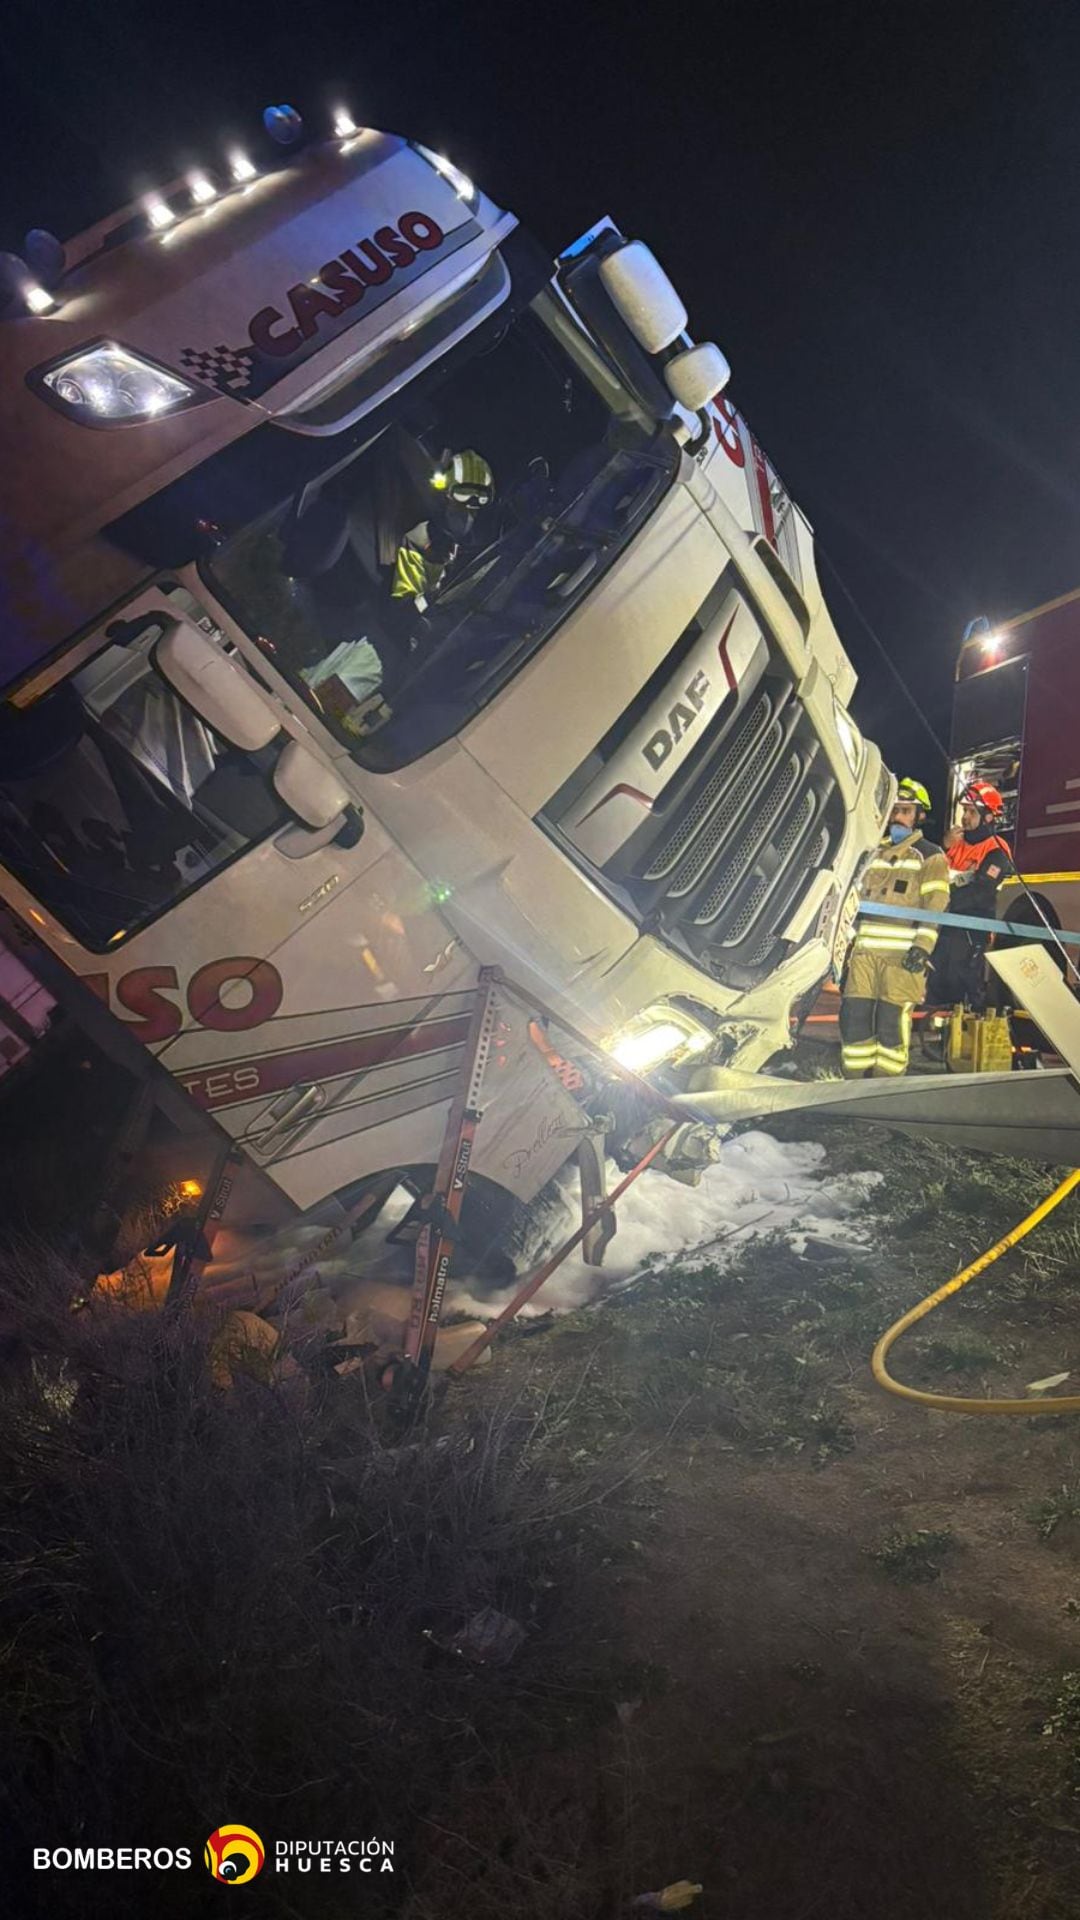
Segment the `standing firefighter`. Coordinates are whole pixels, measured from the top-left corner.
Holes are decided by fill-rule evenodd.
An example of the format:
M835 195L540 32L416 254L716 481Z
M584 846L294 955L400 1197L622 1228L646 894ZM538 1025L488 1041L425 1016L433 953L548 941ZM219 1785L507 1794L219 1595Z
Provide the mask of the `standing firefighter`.
M912 1009L925 998L930 957L937 937L935 927L901 918L861 916L857 922L840 1011L843 1074L848 1078L905 1073L908 1063ZM870 862L863 880L862 899L894 907L944 911L949 897L948 863L941 848L924 838L921 830L931 800L924 785L906 778L899 785L886 839Z
M959 826L947 837L945 846L951 886L950 911L957 914L985 918L995 918L997 890L1002 881L1015 871L1009 844L1000 831L1005 809L1000 791L986 782L974 780L964 789ZM944 929L934 959L933 988L936 1003L950 1006L960 1002L981 1011L988 995L984 958L989 942L988 933L958 927Z

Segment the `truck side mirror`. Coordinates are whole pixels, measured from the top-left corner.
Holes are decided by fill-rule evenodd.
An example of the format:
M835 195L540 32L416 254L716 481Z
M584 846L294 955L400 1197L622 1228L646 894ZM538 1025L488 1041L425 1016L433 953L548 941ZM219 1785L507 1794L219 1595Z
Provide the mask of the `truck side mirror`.
M600 278L615 307L640 345L648 354L657 354L673 344L685 331L687 324L686 309L673 284L649 248L641 241L630 241L608 254L600 264Z
M304 824L315 830L327 829L335 820L346 826L344 817L349 806L349 794L338 778L299 741L290 740L281 753L273 769L273 785L284 805Z
M153 665L184 702L221 737L240 750L252 752L266 747L280 731L280 721L252 679L195 624L180 615L171 617L167 630L152 652Z
M730 377L730 368L721 350L711 342L705 342L689 347L666 362L663 372L666 383L674 399L690 413L700 413L726 386Z

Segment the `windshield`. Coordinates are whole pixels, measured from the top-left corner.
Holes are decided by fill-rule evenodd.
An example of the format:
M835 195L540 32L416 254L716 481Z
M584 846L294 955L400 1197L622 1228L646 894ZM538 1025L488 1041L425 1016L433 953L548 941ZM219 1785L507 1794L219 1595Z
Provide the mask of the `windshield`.
M327 460L326 469L220 545L205 570L218 595L362 764L378 771L401 767L445 740L483 706L598 578L670 485L679 459L677 443L641 411L547 289L522 312L463 348L375 416L362 444Z
M113 948L287 819L257 756L235 750L212 733L171 691L152 669L151 654L163 628L144 621L126 644L109 645L85 668L28 708L0 707L0 861L92 952Z

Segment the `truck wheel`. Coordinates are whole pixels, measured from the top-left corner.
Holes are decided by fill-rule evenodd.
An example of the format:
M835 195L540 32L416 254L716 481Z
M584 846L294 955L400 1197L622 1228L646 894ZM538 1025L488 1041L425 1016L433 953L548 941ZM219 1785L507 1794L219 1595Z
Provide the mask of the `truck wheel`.
M525 1243L531 1211L506 1190L481 1175L470 1175L459 1225L458 1245L451 1269L452 1278L472 1277L487 1284L501 1286L512 1284L517 1274L513 1250ZM436 1170L433 1165L415 1165L396 1169L398 1181L418 1198L431 1191ZM380 1173L338 1190L335 1196L344 1207L354 1205L367 1189L387 1176Z

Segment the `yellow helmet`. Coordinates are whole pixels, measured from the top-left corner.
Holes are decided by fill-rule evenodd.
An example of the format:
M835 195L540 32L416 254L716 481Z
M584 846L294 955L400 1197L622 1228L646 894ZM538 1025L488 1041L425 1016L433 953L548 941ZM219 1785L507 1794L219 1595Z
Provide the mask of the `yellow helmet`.
M438 491L446 492L453 502L474 512L491 503L495 494L494 476L488 462L471 448L458 453L444 455L442 464L431 477L431 484Z
M897 790L896 799L898 803L914 804L926 811L930 810L932 804L928 790L922 783L909 777L900 779Z

